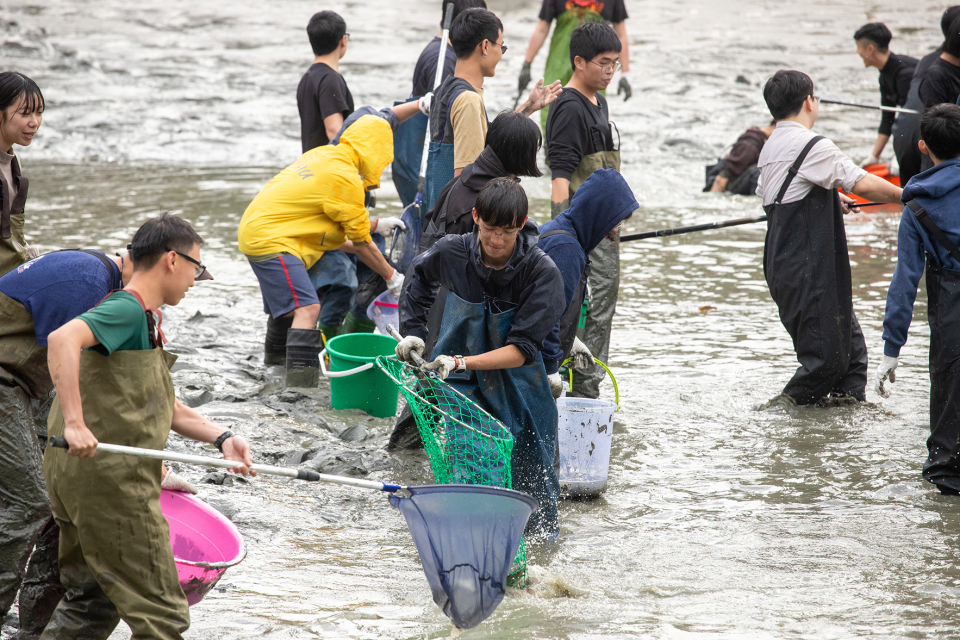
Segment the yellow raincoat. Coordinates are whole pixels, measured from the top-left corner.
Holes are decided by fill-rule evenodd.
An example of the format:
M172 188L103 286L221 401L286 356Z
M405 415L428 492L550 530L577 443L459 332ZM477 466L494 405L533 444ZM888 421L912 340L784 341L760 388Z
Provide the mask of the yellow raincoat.
M364 206L364 191L378 188L383 171L393 160L393 133L387 121L375 115L367 115L360 118L343 133L339 144L322 146L307 152L271 180L251 202L241 219L238 235L240 251L254 261L270 258L282 252L294 254L309 270L326 251L338 249L347 238L357 245L371 242L369 214Z

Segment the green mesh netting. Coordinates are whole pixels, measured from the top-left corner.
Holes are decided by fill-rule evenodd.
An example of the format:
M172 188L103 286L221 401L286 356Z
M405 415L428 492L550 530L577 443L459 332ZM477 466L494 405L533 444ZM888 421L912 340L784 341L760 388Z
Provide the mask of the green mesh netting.
M511 458L514 440L511 433L506 426L465 396L443 381L393 357L380 356L375 363L400 389L413 415L432 468L437 484L475 484L511 488ZM522 540L510 576L510 586L526 586L526 558L524 542Z

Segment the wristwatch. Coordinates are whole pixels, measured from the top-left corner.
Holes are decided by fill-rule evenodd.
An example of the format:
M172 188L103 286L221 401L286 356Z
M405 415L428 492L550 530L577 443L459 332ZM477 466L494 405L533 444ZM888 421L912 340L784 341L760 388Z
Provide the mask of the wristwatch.
M464 356L460 355L456 355L454 358L456 365L453 371L455 373L462 373L466 371L466 365Z
M230 429L228 429L219 435L220 436L215 440L214 445L222 454L223 452L223 445L226 440L235 435Z

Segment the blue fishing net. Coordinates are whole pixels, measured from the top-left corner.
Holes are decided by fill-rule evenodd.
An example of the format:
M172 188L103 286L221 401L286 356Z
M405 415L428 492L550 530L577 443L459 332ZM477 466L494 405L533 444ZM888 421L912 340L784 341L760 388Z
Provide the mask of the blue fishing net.
M401 214L401 219L406 227L406 232L398 229L394 232L393 240L388 257L393 266L402 273L406 273L410 264L417 254L422 234L423 223L422 218L422 195L417 193L413 203L406 207Z
M504 488L475 485L448 485L411 486L409 498L391 494L390 502L402 512L416 546L435 602L459 629L468 629L476 626L492 614L504 597L508 577L521 542L524 528L529 517L538 507L537 501L525 493Z

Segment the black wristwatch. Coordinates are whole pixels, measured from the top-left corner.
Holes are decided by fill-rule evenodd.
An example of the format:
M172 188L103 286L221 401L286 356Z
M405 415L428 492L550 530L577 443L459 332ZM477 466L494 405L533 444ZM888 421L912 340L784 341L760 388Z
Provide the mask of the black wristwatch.
M222 454L223 452L223 445L226 440L235 435L233 431L229 429L221 433L219 437L215 440L214 445Z

